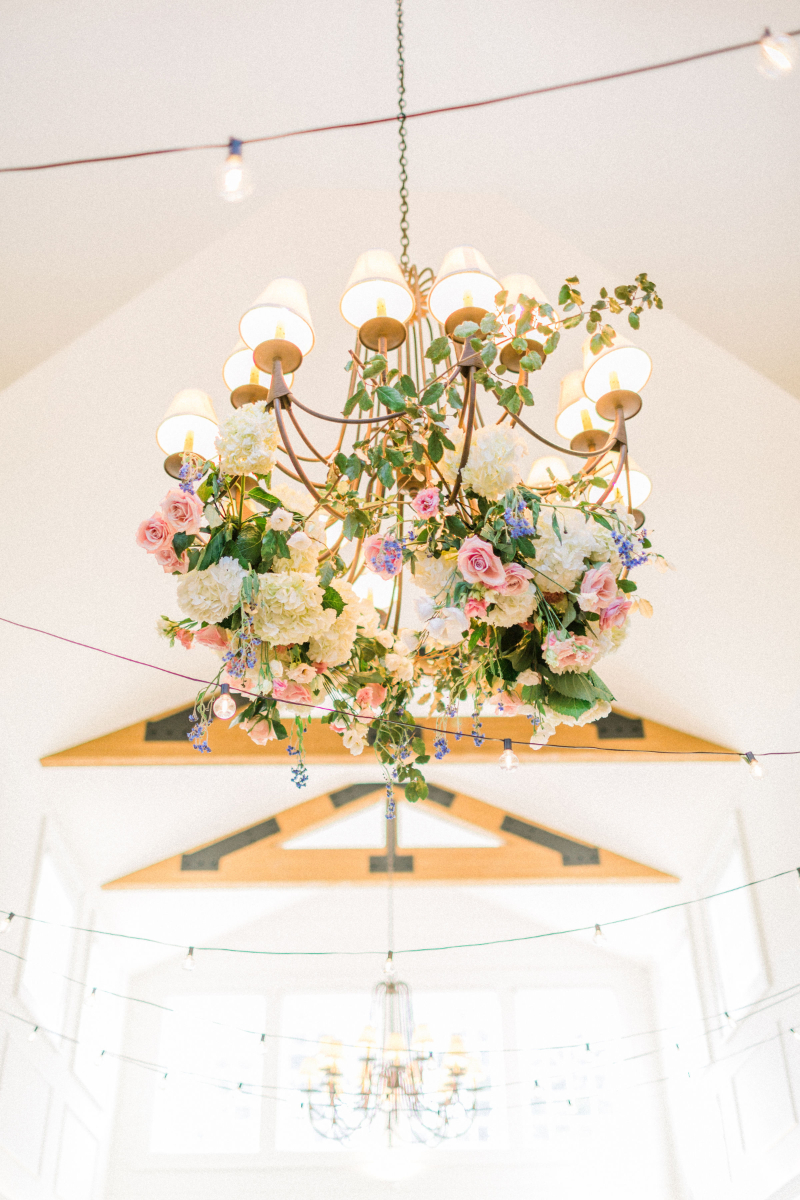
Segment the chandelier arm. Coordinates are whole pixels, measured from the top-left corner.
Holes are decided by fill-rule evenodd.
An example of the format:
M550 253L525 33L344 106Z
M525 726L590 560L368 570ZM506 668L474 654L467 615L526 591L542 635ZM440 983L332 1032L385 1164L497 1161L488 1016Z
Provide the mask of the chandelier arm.
M517 416L515 420L528 434L547 446L561 453L586 460L597 457L614 448L617 440L614 436L614 431L612 430L605 445L598 450L594 450L588 453L570 450L554 443L540 435Z
M303 483L314 499L332 515L337 515L333 509L323 501L316 487L308 477L299 461L289 440L281 402L281 397L276 395L274 399L274 410L281 438L293 465Z
M317 458L298 454L297 457L302 462L317 463ZM288 451L281 445L279 445L278 450L283 453L288 455ZM323 486L322 484L317 486Z
M291 421L304 443L311 451L316 456L315 460L325 464L329 465L331 457L322 455L310 441L301 427L294 414L292 407L290 406L288 412Z
M327 415L319 413L309 408L292 396L292 401L303 411L310 415L322 420L338 424L342 426L351 425L360 425L390 421L403 414L406 410L396 413L391 413L385 416L372 416L368 418L347 418L331 417Z
M620 446L619 459L616 470L610 483L602 495L592 506L594 508L601 506L613 490L627 461L627 444L623 442Z

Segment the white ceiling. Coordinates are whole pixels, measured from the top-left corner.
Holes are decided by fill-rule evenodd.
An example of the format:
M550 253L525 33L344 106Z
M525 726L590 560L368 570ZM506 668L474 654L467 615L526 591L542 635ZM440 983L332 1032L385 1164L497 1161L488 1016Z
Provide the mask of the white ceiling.
M798 212L800 72L776 84L762 79L750 51L644 76L486 109L416 121L409 128L412 252L432 263L469 229L431 248L420 243L418 209L424 192L438 192L446 210L448 189L498 192L558 235L626 274L645 269L660 285L670 310L795 394L800 395ZM395 103L394 3L363 0L348 3L179 0L166 6L149 0L5 3L0 99L4 120L2 162L10 165L250 136L392 113ZM0 336L4 348L0 384L12 381L287 189L395 188L395 128L390 126L276 142L247 150L258 192L246 205L224 205L213 190L220 155L212 152L1 177ZM407 100L411 110L490 96L625 68L757 37L766 23L777 29L800 26L798 0L674 1L667 6L576 0L567 5L497 0L489 10L477 0L406 0ZM317 241L326 224L324 192L306 236ZM379 241L396 247L395 212L388 212ZM536 246L524 245L526 268L538 276Z

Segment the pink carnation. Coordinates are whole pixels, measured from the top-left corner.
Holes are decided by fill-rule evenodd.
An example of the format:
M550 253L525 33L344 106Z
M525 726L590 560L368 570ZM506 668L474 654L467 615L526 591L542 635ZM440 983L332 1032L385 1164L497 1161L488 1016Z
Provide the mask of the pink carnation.
M402 569L402 549L400 543L394 539L386 538L379 534L375 534L366 539L363 544L364 557L368 568L384 579L388 580L399 574Z
M470 598L466 603L464 609L465 615L469 618L476 618L480 620L485 620L487 613L487 600L475 598Z
M568 672L585 672L589 670L597 657L600 648L594 640L588 637L571 635L564 637L552 632L547 635L543 647L543 656L549 668L556 674Z
M158 549L153 552L155 559L167 574L176 572L186 573L188 569L188 557L185 553L178 559L171 542Z
M585 611L597 613L608 607L615 599L617 595L617 581L609 564L605 563L599 567L587 571L581 583L580 593L578 599L579 606Z
M356 694L356 699L359 705L365 708L370 708L377 709L382 704L386 697L387 693L387 689L383 686L376 683L371 683L359 689Z
M476 536L471 536L464 541L458 552L457 561L459 570L466 581L473 584L482 583L490 587L502 587L505 582L505 572L502 563L489 543Z
M533 578L533 572L517 563L512 563L504 566L505 576L504 583L495 589L502 595L517 595L528 591L528 581Z
M255 744L263 746L268 742L275 739L276 735L271 726L265 719L260 719L255 722L245 727L245 731Z
M162 512L174 532L184 532L188 534L195 534L199 532L203 513L203 504L195 494L184 492L179 489L172 489L167 494L160 506Z
M228 632L216 625L209 625L195 633L195 642L213 649L223 649L227 648L228 642Z
M143 548L150 554L171 545L174 530L161 512L157 512L141 523L138 529L136 537L137 544Z
M599 627L602 632L606 632L610 630L624 625L633 603L622 596L614 600L604 609L600 615Z
M434 514L438 510L440 503L440 493L438 489L433 487L429 487L420 491L411 501L411 506L420 517L428 517Z
M272 685L272 695L278 702L289 704L293 703L305 706L313 706L313 697L308 688L301 684L276 678Z

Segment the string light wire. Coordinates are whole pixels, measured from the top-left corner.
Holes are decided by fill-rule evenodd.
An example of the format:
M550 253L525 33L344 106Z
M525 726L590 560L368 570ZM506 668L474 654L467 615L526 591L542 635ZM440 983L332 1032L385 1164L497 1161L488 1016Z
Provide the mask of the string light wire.
M758 38L641 66L484 99L405 113L401 111L390 116L305 128L239 140L243 146L337 131L375 126L470 110L521 100L556 92L609 82L684 65L723 55L757 47L762 43ZM0 168L0 173L17 173L41 171L59 168L128 160L191 152L225 150L229 144L228 140L221 142L187 145L109 155ZM800 37L800 29L786 32L786 37Z

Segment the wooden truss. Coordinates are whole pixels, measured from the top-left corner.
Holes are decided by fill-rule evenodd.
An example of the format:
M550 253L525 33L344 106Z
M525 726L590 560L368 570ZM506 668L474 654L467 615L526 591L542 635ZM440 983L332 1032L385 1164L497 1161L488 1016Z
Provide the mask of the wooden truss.
M395 878L398 883L565 882L675 881L673 876L509 813L489 803L432 785L428 801L419 802L420 808L459 825L490 832L498 845L475 848L417 848L387 843L383 850L347 848L305 849L286 848L286 843L308 831L326 826L342 817L379 803L385 798L385 783L357 784L302 802L256 824L106 884L105 888L180 888L339 883L366 884L386 880L389 851L393 853ZM395 822L387 822L387 836L394 838Z

